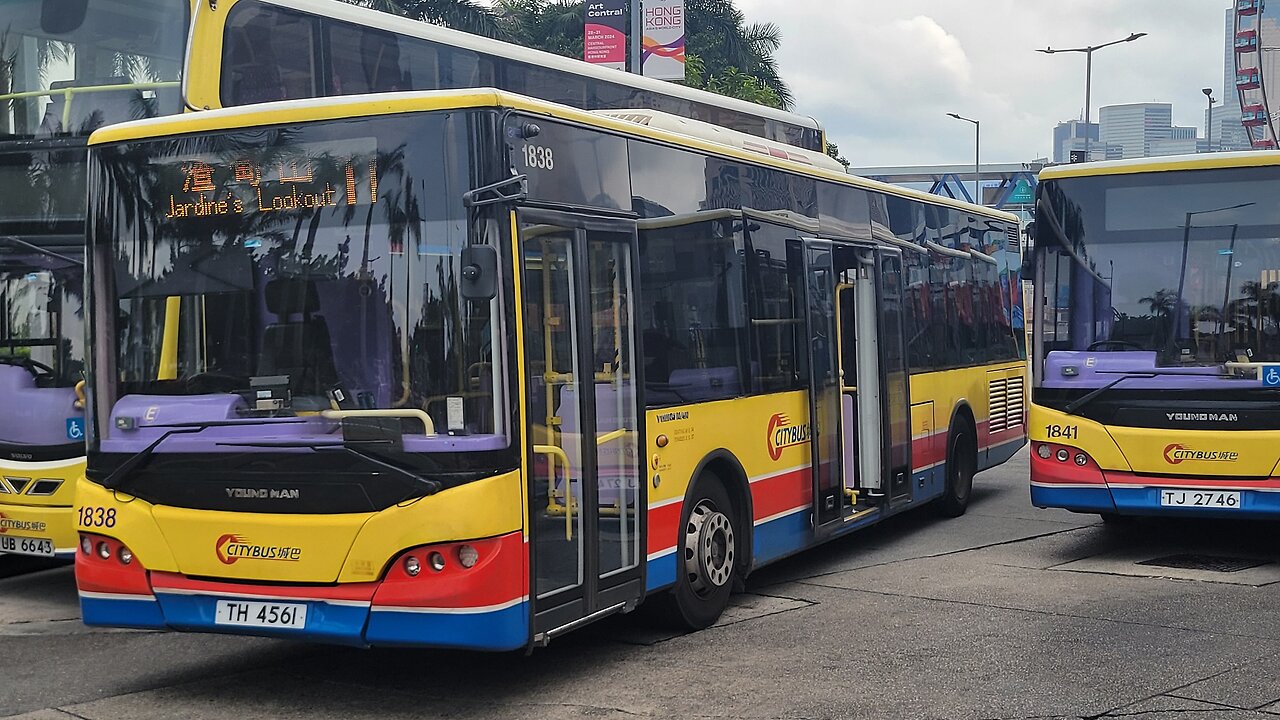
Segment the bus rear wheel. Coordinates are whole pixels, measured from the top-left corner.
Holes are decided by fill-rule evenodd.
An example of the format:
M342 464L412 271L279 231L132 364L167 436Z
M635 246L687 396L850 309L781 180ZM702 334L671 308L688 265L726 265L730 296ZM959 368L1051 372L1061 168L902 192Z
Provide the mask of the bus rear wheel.
M726 607L739 572L741 538L735 512L725 488L717 477L709 476L700 479L684 514L677 563L678 581L672 592L675 614L681 626L690 630L704 629L716 622Z
M958 420L949 435L948 452L945 466L946 478L946 486L943 494L935 503L935 508L938 515L950 518L959 517L965 513L971 496L973 478L976 472L976 438L971 425L963 420Z

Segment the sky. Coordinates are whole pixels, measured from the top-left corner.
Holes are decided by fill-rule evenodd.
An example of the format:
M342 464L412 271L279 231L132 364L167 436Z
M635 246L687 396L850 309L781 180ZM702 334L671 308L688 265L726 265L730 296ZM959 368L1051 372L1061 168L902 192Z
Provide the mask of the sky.
M1146 31L1148 37L1094 52L1092 118L1103 105L1152 101L1172 103L1174 124L1203 127L1206 100L1200 88L1211 87L1222 101L1225 10L1230 0L780 0L736 0L750 22L773 22L781 28L784 40L777 56L783 77L797 98L795 111L817 117L854 167L973 163L974 126L946 116L950 111L981 121L982 162L1024 162L1051 155L1052 131L1057 122L1084 117L1086 59L1083 53L1044 55L1035 49L1094 46Z

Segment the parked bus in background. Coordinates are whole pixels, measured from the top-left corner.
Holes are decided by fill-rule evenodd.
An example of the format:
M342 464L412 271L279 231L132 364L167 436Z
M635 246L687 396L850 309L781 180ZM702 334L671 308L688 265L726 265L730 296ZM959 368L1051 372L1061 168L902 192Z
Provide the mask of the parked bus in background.
M1034 232L1035 278L1031 493L1035 505L1103 515L1275 516L1280 510L1280 441L1280 205L1280 152L1250 152L1066 165L1042 171Z
M9 0L0 4L0 99L5 103L0 115L0 408L0 553L72 558L77 542L72 513L74 486L84 467L83 399L78 394L85 366L83 268L87 141L92 130L113 123L180 111L179 80L190 8L181 0Z
M192 108L212 109L272 101L381 92L492 87L581 109L652 109L709 123L824 154L826 146L822 126L812 118L676 84L589 64L581 61L332 0L224 0L197 4L184 93Z
M592 113L492 90L467 90L290 101L114 126L93 137L89 270L93 355L88 479L82 483L77 583L88 624L280 636L362 645L413 645L505 650L544 644L564 632L661 594L684 625L703 628L718 618L734 588L752 569L926 503L948 516L965 512L974 472L1005 460L1025 442L1021 394L1024 375L991 255L1017 226L1014 216L848 176L827 156L649 111Z

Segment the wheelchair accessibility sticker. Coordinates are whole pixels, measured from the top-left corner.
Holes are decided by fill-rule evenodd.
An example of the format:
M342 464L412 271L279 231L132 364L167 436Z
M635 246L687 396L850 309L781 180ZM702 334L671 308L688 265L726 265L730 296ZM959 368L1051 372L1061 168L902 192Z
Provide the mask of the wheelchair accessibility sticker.
M66 418L66 436L69 441L79 441L84 439L85 422L84 418Z
M1262 385L1265 387L1280 387L1280 365L1267 365L1262 367L1260 374L1262 379Z

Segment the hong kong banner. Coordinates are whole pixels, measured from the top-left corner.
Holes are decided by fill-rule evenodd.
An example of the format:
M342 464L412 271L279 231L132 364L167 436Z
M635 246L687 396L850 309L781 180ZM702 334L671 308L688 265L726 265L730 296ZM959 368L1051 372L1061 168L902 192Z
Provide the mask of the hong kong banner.
M683 80L685 76L685 11L684 0L643 0L643 30L642 61L643 75L663 80Z
M626 23L625 10L628 0L588 0L585 4L584 60L589 63L601 65L621 70L626 70Z

